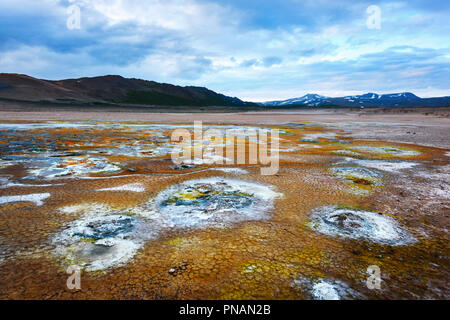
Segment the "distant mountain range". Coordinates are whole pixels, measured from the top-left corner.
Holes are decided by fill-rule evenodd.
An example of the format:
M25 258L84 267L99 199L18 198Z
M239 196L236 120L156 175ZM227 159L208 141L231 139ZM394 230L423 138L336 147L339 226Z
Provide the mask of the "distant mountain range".
M234 97L226 96L203 87L189 86L180 86L112 75L52 81L34 78L26 75L18 74L0 73L0 100L37 103L50 103L74 105L113 105L126 106L133 105L152 106L221 107L251 107L251 109L257 109L265 107L278 108L313 107L427 107L450 106L450 97L430 98L421 98L409 92L381 95L374 93L341 97L328 97L315 94L308 94L298 98L260 103L246 102Z
M40 102L46 102L76 104L122 104L160 106L237 106L259 106L255 103L246 102L234 97L229 97L215 92L203 87L185 86L186 87L131 78L125 78L115 75L86 78L59 80L55 81L39 79L20 74L10 74L2 73L0 77L0 99L6 100Z
M339 97L328 97L315 94L307 94L302 97L278 101L271 101L260 103L261 106L270 107L291 107L300 106L319 107L328 106L351 107L425 107L446 106L450 106L450 97L426 98L421 98L409 92L405 92L401 93L385 94L370 93L358 95Z

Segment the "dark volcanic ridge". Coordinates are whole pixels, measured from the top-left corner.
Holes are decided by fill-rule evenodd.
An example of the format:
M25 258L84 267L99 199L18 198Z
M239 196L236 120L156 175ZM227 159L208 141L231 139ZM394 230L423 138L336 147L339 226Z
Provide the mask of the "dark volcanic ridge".
M34 78L26 75L1 73L0 78L0 99L7 100L35 102L50 102L80 104L90 103L95 105L110 104L121 104L163 106L243 106L257 106L257 104L243 101L235 97L229 97L203 87L187 86L183 87L174 85L112 75L53 81Z

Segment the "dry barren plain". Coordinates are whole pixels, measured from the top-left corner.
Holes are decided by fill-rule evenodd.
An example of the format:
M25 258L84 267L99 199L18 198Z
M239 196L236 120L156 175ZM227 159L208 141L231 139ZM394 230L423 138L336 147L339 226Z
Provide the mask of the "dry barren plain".
M379 112L375 110L347 111L343 110L219 113L32 112L0 112L0 299L450 299L449 278L450 120L448 108L433 110ZM241 164L221 163L198 161L183 165L173 164L171 153L177 145L170 136L178 128L192 129L193 121L203 121L203 130L241 128L246 130L279 129L279 171L272 175L261 175L262 164ZM81 267L81 289L68 289L67 284L69 266ZM368 287L369 269L380 271L380 288Z

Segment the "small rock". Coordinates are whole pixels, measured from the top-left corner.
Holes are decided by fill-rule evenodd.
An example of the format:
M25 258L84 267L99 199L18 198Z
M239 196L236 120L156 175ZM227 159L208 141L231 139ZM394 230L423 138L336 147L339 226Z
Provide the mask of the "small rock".
M181 165L177 165L172 168L175 170L185 170L192 169L196 167L195 165L185 164L179 164Z
M439 268L439 265L429 262L429 265L433 266L431 267Z

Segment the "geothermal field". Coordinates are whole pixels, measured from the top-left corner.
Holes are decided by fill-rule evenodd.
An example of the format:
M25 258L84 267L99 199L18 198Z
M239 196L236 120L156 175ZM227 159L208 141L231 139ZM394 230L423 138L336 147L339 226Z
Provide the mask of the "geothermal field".
M313 113L174 114L147 115L115 113L101 115L66 113L62 116L47 117L44 113L4 113L0 125L0 299L450 299L449 281L450 147L450 121L448 116L409 114L351 116L324 112ZM171 153L180 146L172 138L173 131L181 128L192 130L194 120L203 120L203 130L213 129L220 132L233 129L278 131L277 148L279 168L274 174L263 175L261 169L271 164L232 163L226 154L206 157L182 164L173 163ZM66 285L73 265L81 269L81 288L71 289ZM233 145L234 141L224 139L220 142L203 141L203 147ZM379 273L378 288L367 284L377 269ZM250 138L240 142L249 147Z

